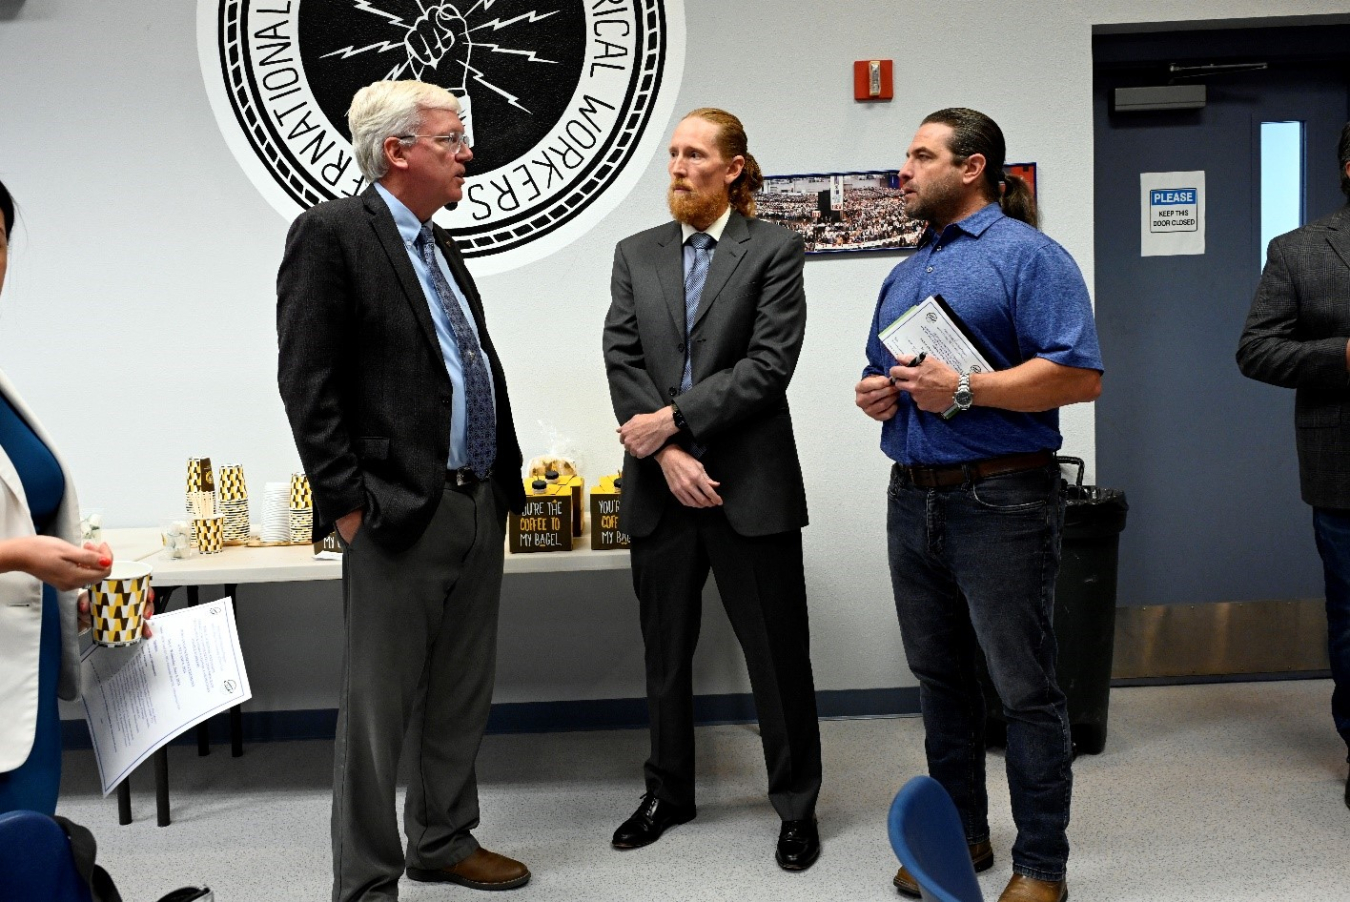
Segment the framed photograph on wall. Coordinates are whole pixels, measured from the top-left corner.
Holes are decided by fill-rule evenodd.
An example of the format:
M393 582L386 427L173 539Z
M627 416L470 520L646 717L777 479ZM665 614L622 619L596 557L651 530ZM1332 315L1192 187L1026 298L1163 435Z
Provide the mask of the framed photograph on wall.
M907 217L896 170L854 172L767 176L756 199L759 218L780 224L803 236L808 254L905 250L917 247L926 223ZM1020 163L1005 165L1005 171L1028 181L1034 196L1036 189L1036 163Z

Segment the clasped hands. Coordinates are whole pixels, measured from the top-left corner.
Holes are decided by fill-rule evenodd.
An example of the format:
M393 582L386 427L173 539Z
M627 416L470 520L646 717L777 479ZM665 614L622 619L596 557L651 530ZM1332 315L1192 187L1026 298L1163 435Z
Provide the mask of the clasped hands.
M668 406L653 413L635 415L616 430L623 446L629 454L638 459L654 456L661 466L669 488L680 503L688 507L703 508L720 506L724 502L715 490L721 483L711 479L700 461L679 446L666 443L679 431L674 424L673 409Z
M865 377L855 385L855 404L870 418L883 422L892 419L897 411L900 391L908 392L918 409L932 413L942 413L951 407L960 376L955 370L937 357L929 355L917 366L908 365L916 358L907 357L891 368L888 375L874 375Z

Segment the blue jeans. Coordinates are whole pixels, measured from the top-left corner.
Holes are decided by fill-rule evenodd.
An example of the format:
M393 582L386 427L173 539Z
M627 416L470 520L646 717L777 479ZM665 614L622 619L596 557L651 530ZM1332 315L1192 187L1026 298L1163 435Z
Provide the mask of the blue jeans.
M1063 509L1058 466L1050 466L932 490L912 485L898 467L893 469L889 490L888 537L892 583L908 664L919 681L929 772L953 797L970 844L988 839L984 733L985 706L976 668L982 653L1007 717L1006 765L1017 837L1012 852L1014 872L1041 880L1063 880L1069 852L1067 836L1072 782L1070 729L1065 698L1055 679L1056 644L1051 624L1054 586L1059 566Z
M1336 729L1350 748L1350 511L1325 508L1313 508L1314 530L1319 553L1323 562L1328 623L1328 649L1333 680L1332 711Z

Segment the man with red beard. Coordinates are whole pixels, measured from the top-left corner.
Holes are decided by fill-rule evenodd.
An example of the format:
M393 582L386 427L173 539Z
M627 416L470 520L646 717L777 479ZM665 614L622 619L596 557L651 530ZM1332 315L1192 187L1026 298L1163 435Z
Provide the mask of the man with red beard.
M803 240L785 228L756 220L754 194L764 181L736 116L706 107L690 113L677 126L669 146L669 206L675 221L628 237L616 249L603 344L611 396L626 453L620 526L631 538L632 565L644 639L652 750L645 766L646 792L637 810L613 835L615 849L648 846L668 828L695 818L692 662L699 633L702 591L710 568L746 659L764 746L771 801L782 820L775 860L786 870L805 870L821 851L814 811L821 780L821 755L811 666L801 530L808 522L805 495L786 394L801 349L806 320Z

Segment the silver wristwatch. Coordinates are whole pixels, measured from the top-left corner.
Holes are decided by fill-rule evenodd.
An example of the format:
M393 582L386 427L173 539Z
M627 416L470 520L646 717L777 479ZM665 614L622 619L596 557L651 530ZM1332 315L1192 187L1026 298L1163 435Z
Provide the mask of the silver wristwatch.
M954 393L952 406L943 413L943 418L949 418L961 411L969 410L973 403L973 394L970 387L970 373L962 373L959 378L958 385Z

